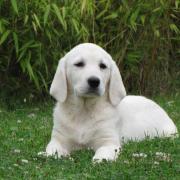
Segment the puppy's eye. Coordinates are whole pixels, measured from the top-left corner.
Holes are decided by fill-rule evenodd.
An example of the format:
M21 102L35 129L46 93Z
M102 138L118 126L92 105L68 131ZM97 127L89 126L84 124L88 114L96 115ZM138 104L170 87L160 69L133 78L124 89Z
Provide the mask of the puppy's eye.
M84 67L85 65L86 64L82 61L79 62L74 64L76 67Z
M101 69L106 69L107 67L104 63L100 63L99 66Z

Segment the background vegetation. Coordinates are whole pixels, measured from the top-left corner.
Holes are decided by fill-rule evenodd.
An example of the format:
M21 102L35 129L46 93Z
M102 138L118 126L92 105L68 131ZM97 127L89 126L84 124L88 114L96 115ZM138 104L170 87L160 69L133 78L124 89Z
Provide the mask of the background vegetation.
M25 0L21 1L15 0L0 0L0 88L4 90L9 94L23 92L24 89L32 93L41 94L47 91L55 71L57 65L57 61L68 51L77 44L84 42L90 42L97 43L108 51L118 63L128 92L134 91L145 94L153 94L157 92L178 91L180 86L179 77L180 79L180 50L178 46L180 39L180 31L179 29L180 19L179 15L180 11L180 0L154 0L150 1L146 0L101 0L97 1L93 0L76 0L72 1L68 0L31 0L33 1Z

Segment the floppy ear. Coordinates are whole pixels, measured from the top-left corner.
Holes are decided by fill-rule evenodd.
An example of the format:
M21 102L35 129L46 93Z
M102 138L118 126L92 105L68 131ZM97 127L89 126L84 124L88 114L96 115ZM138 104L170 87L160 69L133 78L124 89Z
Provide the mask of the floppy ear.
M60 59L55 75L50 88L50 94L58 101L63 102L61 103L65 102L65 101L67 97L67 85L66 74L65 61L65 57L64 57Z
M123 83L122 80L119 69L118 68L115 62L113 61L112 63L110 79L109 90L109 97L111 104L115 106L119 104L122 98L126 96L126 91Z

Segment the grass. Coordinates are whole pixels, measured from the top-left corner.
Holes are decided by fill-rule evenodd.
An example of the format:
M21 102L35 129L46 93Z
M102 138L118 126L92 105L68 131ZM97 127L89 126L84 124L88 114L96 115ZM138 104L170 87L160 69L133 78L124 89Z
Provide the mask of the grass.
M44 151L50 137L52 125L52 111L53 105L52 101L45 102L47 103L40 102L32 104L33 103L20 103L16 102L10 103L7 107L7 103L1 103L0 110L0 160L0 179L134 179L180 179L180 138L173 139L161 139L147 140L140 142L130 142L124 146L122 151L117 161L112 163L108 162L104 162L100 164L92 164L91 160L93 156L93 152L90 150L83 150L72 153L72 159L65 158L61 159L47 158L37 155L39 151ZM169 114L180 130L180 96L178 95L171 97L156 97L155 99ZM134 157L133 153L145 153L148 157ZM169 157L157 156L156 152L164 152Z

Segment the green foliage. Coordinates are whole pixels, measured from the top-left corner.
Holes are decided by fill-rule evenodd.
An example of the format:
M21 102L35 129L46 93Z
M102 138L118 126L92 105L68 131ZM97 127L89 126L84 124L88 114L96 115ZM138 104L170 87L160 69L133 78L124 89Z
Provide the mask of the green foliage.
M134 1L128 0L117 1L113 0L105 0L95 1L91 0L69 1L48 0L32 1L27 0L21 1L14 0L6 1L0 0L0 83L2 88L13 90L18 90L24 88L30 89L30 91L37 91L41 92L48 88L57 65L57 61L69 50L76 45L83 42L92 42L98 44L107 50L117 62L121 70L126 87L128 91L137 90L144 93L148 93L167 90L171 87L179 88L179 75L180 61L178 61L180 52L178 48L180 37L179 20L180 6L179 0L165 1L167 0L155 0L151 1L141 0Z

